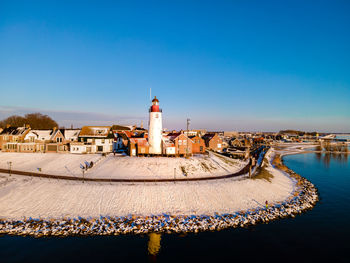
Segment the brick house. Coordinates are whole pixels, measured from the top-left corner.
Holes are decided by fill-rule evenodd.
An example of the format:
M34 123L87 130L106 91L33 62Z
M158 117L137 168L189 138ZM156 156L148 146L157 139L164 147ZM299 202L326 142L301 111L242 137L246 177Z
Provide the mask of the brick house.
M129 138L128 141L128 155L131 156L139 156L148 155L149 153L149 144L146 138Z
M68 151L68 147L66 143L65 145L65 138L63 133L58 129L53 129L51 135L49 142L46 143L45 148L45 152L50 153L63 152Z
M47 153L65 152L69 151L69 147L71 142L75 142L78 140L78 136L80 131L79 129L61 129L53 128L55 129L39 130L30 130L26 135L22 143L18 143L18 151L21 152L49 152Z
M192 153L201 153L201 154L205 153L206 147L204 139L197 135L197 136L188 137L193 141L192 148Z
M26 135L30 130L30 126L28 125L24 127L12 127L8 125L1 133L0 136L0 150L10 152L17 152L19 151L18 147L18 143L19 143L23 142Z
M222 148L223 143L222 139L219 137L217 133L206 133L202 138L205 142L205 146L210 149L214 151L216 151L221 152L223 147Z
M175 146L175 155L178 156L186 156L186 154L191 155L192 155L192 147L193 141L183 133L169 133L168 136Z

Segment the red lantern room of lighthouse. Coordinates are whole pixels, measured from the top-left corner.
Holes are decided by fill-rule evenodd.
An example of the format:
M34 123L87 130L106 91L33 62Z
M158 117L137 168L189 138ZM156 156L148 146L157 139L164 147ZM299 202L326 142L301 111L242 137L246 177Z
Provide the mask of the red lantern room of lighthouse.
M159 107L159 101L156 97L156 95L152 101L152 106L150 108L149 112L162 112L162 111Z

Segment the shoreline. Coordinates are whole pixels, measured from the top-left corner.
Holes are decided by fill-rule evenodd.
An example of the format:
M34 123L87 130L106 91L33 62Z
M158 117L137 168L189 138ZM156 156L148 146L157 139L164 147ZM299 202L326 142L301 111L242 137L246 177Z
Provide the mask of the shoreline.
M222 230L229 227L245 227L259 223L266 223L270 221L287 217L291 217L313 208L318 200L317 188L310 182L285 166L282 159L285 154L276 153L270 163L276 168L288 174L289 177L295 180L295 184L294 191L285 201L276 203L262 208L260 207L234 213L229 213L209 215L177 215L165 214L146 216L140 216L132 215L116 217L102 216L98 218L85 218L41 219L25 218L22 220L12 220L0 219L0 234L40 237L59 236L57 237L72 236L113 235L130 234L145 234L154 232L165 233L178 233Z

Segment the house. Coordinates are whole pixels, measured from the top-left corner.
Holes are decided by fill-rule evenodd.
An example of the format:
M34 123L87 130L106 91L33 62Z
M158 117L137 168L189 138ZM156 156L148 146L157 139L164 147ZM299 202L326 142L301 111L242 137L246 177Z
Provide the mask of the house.
M219 137L217 133L206 133L202 138L205 142L205 146L210 149L214 151L221 152L223 147L222 146L223 142L221 138Z
M132 136L127 136L129 135L125 132L115 132L113 131L114 138L113 145L113 151L119 151L127 149L129 141L129 137L131 137Z
M50 139L52 135L52 130L30 130L26 135L24 138L24 142L20 143L19 144L19 152L45 152L46 148L45 144L50 141Z
M78 137L78 142L72 142L70 145L70 153L109 153L113 151L113 145L114 137L110 126L83 126Z
M172 142L174 143L175 147L175 155L180 156L192 155L192 147L193 141L187 136L183 133L181 132L179 133L171 133L167 135Z
M149 146L148 142L146 138L129 138L128 151L129 156L139 156L148 155L149 153Z
M26 135L23 142L19 144L19 152L42 152L51 153L64 152L68 151L68 147L62 130L55 128L54 129L40 130L30 130Z
M63 134L65 139L65 143L76 142L78 142L79 136L81 130L79 129L61 129L61 133Z
M205 153L206 148L205 143L205 142L201 137L197 135L197 136L188 137L193 141L192 148L192 153L201 153L201 154Z
M1 132L0 137L0 148L2 151L13 152L17 152L19 151L18 147L18 143L19 143L23 142L26 135L30 130L30 126L29 125L22 127L12 127L8 125L7 125L5 129Z
M162 154L166 156L175 156L176 152L176 149L175 144L170 138L170 137L163 135L162 142Z
M82 142L74 142L70 143L70 153L82 154L87 153L91 153L91 147L90 145L86 145Z
M242 142L243 141L241 141L237 138L233 138L229 141L229 145L233 147L242 147L244 146Z
M131 156L137 156L148 155L149 153L149 144L146 138L129 138L128 149L128 155Z
M18 152L45 152L50 153L65 152L69 151L69 147L71 142L78 142L78 137L80 130L78 129L61 129L53 128L55 129L39 130L30 130L26 135L23 142L18 144Z
M52 131L50 139L45 145L45 152L48 153L52 153L63 152L68 151L68 147L65 143L65 138L63 134L60 129L54 128Z

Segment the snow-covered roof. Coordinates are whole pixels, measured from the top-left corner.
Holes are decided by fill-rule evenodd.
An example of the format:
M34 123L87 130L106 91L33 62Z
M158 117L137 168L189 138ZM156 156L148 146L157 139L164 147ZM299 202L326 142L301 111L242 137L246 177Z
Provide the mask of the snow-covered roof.
M66 140L77 139L79 135L80 131L80 129L65 129L63 133L64 133L64 136Z
M20 136L25 134L25 132L26 132L31 128L23 127L8 127L4 129L1 133L1 135L11 135Z
M86 126L82 127L79 137L104 137L108 136L111 129L111 127L109 126Z
M25 137L25 139L29 139L31 137L35 136L37 140L50 140L53 132L54 131L50 129L48 130L31 130Z

